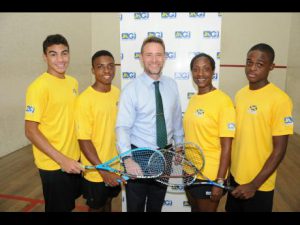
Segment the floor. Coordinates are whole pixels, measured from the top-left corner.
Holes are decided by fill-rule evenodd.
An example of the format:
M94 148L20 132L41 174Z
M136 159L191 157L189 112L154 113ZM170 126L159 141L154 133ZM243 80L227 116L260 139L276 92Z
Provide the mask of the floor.
M0 212L44 212L44 203L42 193L40 178L37 170L33 162L31 146L27 146L1 158L0 159L1 170L0 175ZM300 162L300 136L296 134L289 138L290 139L286 155L278 170L277 182L275 191L273 211L276 212L300 212ZM122 198L121 194L113 200L112 209L113 212L122 212ZM84 199L82 197L77 199L75 212L86 212L87 210ZM218 210L220 212L224 212L224 204L226 200L226 195L221 201Z

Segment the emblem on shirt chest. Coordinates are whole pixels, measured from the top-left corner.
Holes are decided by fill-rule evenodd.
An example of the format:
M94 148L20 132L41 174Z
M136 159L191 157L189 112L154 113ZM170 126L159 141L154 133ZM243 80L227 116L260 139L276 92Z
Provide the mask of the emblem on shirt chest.
M258 107L255 105L250 105L248 109L248 112L251 114L256 114L258 110Z
M197 117L203 117L205 113L206 112L202 109L196 109L195 114Z

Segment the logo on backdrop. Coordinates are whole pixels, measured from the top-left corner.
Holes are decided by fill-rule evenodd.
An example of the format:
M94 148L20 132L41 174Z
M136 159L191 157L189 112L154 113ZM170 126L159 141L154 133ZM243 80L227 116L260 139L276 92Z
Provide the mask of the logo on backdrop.
M189 73L187 72L175 72L174 74L174 78L177 80L185 80L189 79Z
M175 31L175 38L178 39L190 39L191 37L191 32L189 31Z
M190 18L204 18L205 17L205 13L203 12L190 12L189 15Z
M188 92L187 95L187 99L190 99L194 94L195 96L195 92Z
M219 52L218 51L216 55L217 59L220 59L221 53Z
M135 40L136 38L136 33L123 33L121 34L122 40Z
M141 52L134 52L134 59L139 59L141 54Z
M172 206L173 204L172 200L167 199L165 200L164 201L163 205L166 206Z
M218 73L214 73L212 79L213 80L218 80Z
M203 37L205 38L218 39L219 37L219 31L203 31Z
M134 19L137 20L145 20L149 19L149 13L145 12L136 12L138 13L134 13Z
M123 72L122 75L123 79L135 79L136 77L136 73L134 72Z
M163 38L163 32L148 32L148 37L153 36L160 38Z
M176 52L166 52L165 55L166 58L169 59L176 59Z
M175 19L176 17L176 12L162 12L161 14L161 18L166 19Z

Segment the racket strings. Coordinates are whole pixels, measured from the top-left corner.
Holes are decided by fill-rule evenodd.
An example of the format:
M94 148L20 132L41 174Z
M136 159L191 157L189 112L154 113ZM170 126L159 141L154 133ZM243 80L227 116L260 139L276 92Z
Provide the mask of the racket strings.
M148 149L144 149L142 150L134 150L128 155L124 157L125 156L121 157L124 159L122 165L124 169L124 170L129 176L137 178L153 178L157 177L161 175L165 169L165 160L163 156L159 151L155 150Z
M187 186L192 184L199 175L204 167L205 163L204 156L201 149L195 144L190 142L183 143L177 144L172 148L174 149L164 150L163 154L166 160L166 170L160 177L156 179L159 182L169 186Z
M164 156L166 164L166 168L163 174L157 178L156 177L156 181L169 186L185 186L193 182L197 173L195 167L185 159L184 154L181 153L183 152L176 152L169 150L163 150L162 152Z

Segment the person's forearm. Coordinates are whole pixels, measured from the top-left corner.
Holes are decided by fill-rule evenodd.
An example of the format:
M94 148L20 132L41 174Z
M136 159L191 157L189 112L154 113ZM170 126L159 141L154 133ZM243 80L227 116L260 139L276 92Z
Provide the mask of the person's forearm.
M273 151L265 163L262 169L258 174L252 181L251 183L258 189L273 173L278 167L280 163L284 157L286 151L288 140L288 135L283 136L273 137L273 144L274 148Z
M231 149L232 139L231 137L221 137L221 151L220 162L218 171L217 176L217 178L225 178L227 172L230 164L231 153Z
M97 152L91 140L79 140L79 142L80 148L83 153L88 160L89 160L92 165L102 164L102 162L98 156Z

